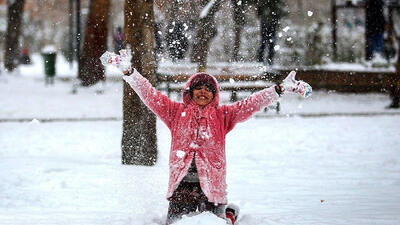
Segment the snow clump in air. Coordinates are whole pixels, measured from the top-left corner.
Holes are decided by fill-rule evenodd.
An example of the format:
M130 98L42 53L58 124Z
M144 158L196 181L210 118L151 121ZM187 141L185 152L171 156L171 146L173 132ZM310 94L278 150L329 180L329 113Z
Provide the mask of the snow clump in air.
M283 31L286 32L291 28L289 26L285 26L287 27L283 28Z

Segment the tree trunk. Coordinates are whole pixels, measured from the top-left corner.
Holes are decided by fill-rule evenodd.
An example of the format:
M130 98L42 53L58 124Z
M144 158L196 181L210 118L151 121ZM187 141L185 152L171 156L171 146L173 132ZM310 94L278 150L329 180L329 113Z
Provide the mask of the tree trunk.
M390 94L391 94L392 101L390 107L391 108L400 108L400 46L398 49L398 60L396 66L396 76L395 83L392 89ZM400 43L400 36L397 36L398 43Z
M213 5L209 9L208 13L204 17L200 18L197 29L197 33L194 41L192 54L191 57L191 61L198 63L198 71L205 71L207 60L208 51L210 43L213 37L215 37L217 33L217 29L215 25L214 18L215 14L218 10L223 0L215 0ZM203 11L206 7L207 9L207 4L211 3L214 0L202 0Z
M183 59L188 47L188 40L184 32L185 31L184 24L185 21L181 19L183 17L180 12L180 8L183 8L183 1L179 0L174 0L169 9L168 22L167 28L168 32L166 34L165 38L167 50L174 63L177 60Z
M92 85L101 80L105 80L104 68L99 59L99 58L107 49L107 37L108 32L107 28L109 13L110 4L110 0L90 0L90 6L88 20L86 30L85 37L82 54L79 60L79 69L78 78L80 79L83 86L87 86Z
M238 62L240 59L239 55L239 51L241 43L241 35L243 28L245 24L245 17L244 13L245 7L244 9L244 4L241 0L240 3L236 0L231 0L233 7L234 31L235 33L232 59L233 61Z
M400 78L400 47L398 47L397 61L396 68L397 74ZM397 39L397 40L400 45L400 34L398 34Z
M25 0L16 0L14 1L8 1L8 23L5 44L5 68L9 71L13 71L16 67L18 62L19 54L19 37L21 32L21 28L23 11Z
M234 40L233 52L232 57L232 61L237 62L239 62L241 59L239 55L239 53L241 42L241 35L243 28L243 26L236 24L234 26L235 35Z
M156 126L156 120L155 116L141 101L137 94L124 81L123 112L122 156L122 164L144 165L149 166L154 165L157 159ZM154 25L153 0L125 0L125 26L126 46L132 46L132 65L155 86L155 69L154 46Z

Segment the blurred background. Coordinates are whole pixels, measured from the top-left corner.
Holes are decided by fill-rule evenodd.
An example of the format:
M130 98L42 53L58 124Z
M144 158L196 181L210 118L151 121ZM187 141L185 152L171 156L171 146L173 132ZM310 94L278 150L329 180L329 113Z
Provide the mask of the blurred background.
M364 0L321 0L317 1L303 0L290 1L272 0L217 0L213 1L157 0L151 5L154 15L145 19L140 23L152 24L153 42L150 47L155 63L155 80L162 82L165 76L184 74L190 75L198 71L206 71L215 75L252 75L271 80L278 74L284 74L293 69L298 70L298 76L308 81L317 89L357 92L383 92L391 95L393 102L387 107L398 108L398 53L400 26L399 22L399 1L393 0L368 1ZM2 72L11 72L21 64L40 63L44 50L49 48L64 59L51 60L50 64L63 60L69 63L72 71L46 71L51 74L58 73L58 77L77 78L77 85L90 86L114 74L104 68L97 59L101 52L107 50L116 52L131 45L134 35L129 27L130 18L141 17L140 13L129 13L129 3L122 0L67 0L63 1L49 0L18 0L12 1L0 0L0 27ZM126 4L128 11L123 11ZM170 80L177 80L173 76Z

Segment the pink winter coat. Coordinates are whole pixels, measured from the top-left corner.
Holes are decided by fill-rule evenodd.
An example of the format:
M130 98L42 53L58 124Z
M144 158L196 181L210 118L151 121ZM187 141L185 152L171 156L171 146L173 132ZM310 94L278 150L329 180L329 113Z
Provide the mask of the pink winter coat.
M124 76L124 80L132 87L142 100L167 126L170 130L172 138L169 160L170 174L167 198L171 197L174 191L187 173L194 156L197 157L195 161L202 190L207 197L209 202L223 204L227 204L226 191L226 171L225 138L227 133L232 130L237 123L244 121L249 118L252 114L278 99L278 95L273 87L265 89L253 94L247 98L230 105L219 105L219 93L217 80L210 75L215 83L217 91L212 102L203 108L200 107L193 102L189 92L185 91L183 95L183 103L170 100L167 96L158 91L140 74L136 70L131 76ZM186 84L186 91L190 86L190 84L194 77L200 75L195 73Z

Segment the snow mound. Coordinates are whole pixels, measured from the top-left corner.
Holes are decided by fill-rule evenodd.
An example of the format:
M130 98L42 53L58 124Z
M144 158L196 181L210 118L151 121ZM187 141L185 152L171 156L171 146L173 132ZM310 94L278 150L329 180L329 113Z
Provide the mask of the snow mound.
M176 225L205 225L203 224L212 225L227 225L227 221L209 212L203 212L203 213L193 216L183 216L183 218L175 223L173 224Z

